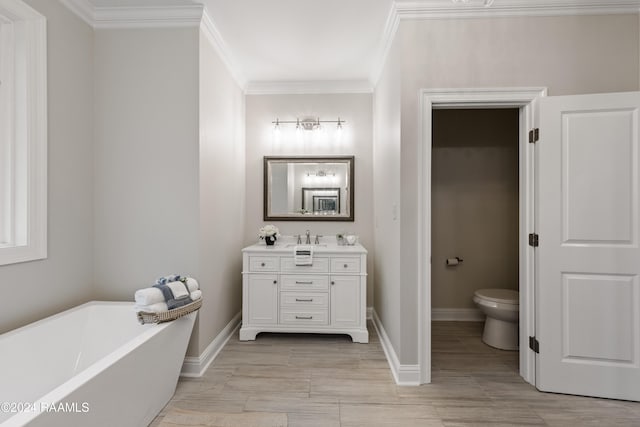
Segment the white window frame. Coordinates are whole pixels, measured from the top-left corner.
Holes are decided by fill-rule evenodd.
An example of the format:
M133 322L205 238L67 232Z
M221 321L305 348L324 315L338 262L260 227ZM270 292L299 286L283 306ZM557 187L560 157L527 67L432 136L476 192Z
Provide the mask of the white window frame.
M0 155L0 265L4 265L47 258L47 95L46 44L46 18L20 0L0 0L0 51L3 56L0 60Z

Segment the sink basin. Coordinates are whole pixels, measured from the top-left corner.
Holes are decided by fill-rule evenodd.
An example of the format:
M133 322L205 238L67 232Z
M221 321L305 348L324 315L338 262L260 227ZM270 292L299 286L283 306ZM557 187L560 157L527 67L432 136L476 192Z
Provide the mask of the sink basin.
M293 244L287 244L283 246L287 248L292 248L292 247L304 245L305 244L300 244L302 245L291 243ZM327 247L327 244L313 244L309 246L318 247Z

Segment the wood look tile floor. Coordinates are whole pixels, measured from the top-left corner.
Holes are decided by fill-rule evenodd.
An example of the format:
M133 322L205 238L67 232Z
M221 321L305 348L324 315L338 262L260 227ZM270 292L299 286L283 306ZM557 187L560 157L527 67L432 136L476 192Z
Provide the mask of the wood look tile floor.
M375 329L369 324L370 344L354 344L349 337L337 335L260 334L256 341L242 342L236 337L231 339L202 378L180 380L173 398L153 422L152 427L205 426L209 427L384 426L506 426L525 425L548 426L640 426L640 403L542 393L523 381L518 374L518 353L494 349L481 343L482 323L468 322L433 322L432 384L415 387L401 387L395 385Z

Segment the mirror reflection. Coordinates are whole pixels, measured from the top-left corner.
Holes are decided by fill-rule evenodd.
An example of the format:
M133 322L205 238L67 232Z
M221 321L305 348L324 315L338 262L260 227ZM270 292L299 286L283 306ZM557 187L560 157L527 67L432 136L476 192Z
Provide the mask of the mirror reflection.
M353 178L354 157L264 157L264 220L290 220L353 221Z

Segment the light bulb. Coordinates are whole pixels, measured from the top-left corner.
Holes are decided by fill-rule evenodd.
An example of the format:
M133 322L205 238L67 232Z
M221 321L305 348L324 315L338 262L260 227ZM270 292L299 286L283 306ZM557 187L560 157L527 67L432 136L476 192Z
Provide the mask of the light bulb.
M281 130L279 121L278 118L274 124L273 131L273 138L275 143L280 143L281 141Z

